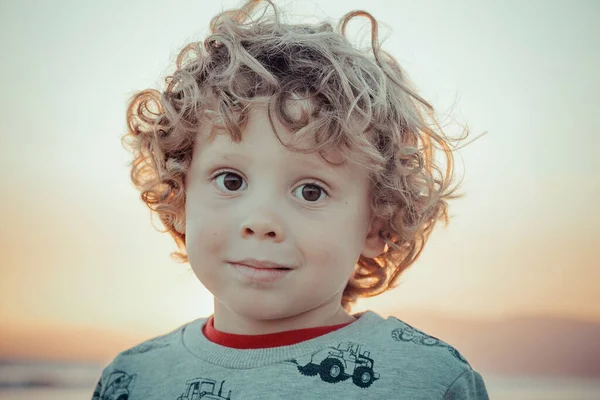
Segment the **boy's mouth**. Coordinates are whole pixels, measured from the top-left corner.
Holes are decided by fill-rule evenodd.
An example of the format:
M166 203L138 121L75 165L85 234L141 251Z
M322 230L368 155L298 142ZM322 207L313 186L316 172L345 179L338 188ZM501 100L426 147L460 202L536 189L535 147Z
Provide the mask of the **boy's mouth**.
M265 268L255 267L261 265L259 264L254 264L255 266L248 265L240 262L230 262L229 265L237 275L246 281L252 281L264 283L273 283L288 276L288 272L292 272L293 268L281 267L271 265Z
M257 269L266 270L268 269L285 270L295 269L289 265L277 263L265 260L261 261L254 259L243 259L245 260L229 262L238 265L243 265Z

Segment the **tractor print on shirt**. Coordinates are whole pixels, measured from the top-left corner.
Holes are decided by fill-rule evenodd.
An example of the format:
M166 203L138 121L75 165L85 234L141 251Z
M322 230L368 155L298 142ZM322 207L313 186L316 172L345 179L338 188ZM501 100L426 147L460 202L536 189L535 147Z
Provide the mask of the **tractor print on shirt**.
M102 391L102 385L99 381L93 395L92 400L128 400L136 375L134 374L128 374L122 371L114 371L109 377L106 383L106 387L104 391Z
M318 374L323 381L330 383L336 383L351 378L354 384L362 388L367 388L376 380L380 378L380 374L374 371L374 361L370 356L370 351L361 351L362 345L350 342L347 342L338 344L337 348L333 347L329 347L302 358L287 361L297 365L299 372L306 376L314 376Z
M223 385L225 381L222 381L218 390L218 393L215 393L216 385L216 381L211 379L199 378L195 378L187 381L185 391L176 400L198 400L202 399L207 400L231 400L231 390L229 390L227 397L222 396Z

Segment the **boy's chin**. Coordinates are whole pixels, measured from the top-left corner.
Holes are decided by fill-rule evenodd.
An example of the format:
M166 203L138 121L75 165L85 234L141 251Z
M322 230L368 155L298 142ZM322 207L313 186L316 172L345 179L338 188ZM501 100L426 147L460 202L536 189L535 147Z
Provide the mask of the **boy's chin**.
M227 310L224 312L231 313L234 318L236 316L250 320L261 321L272 321L290 318L302 313L301 307L294 307L290 304L281 304L276 305L270 304L267 305L261 304L256 301L238 299L238 300L230 302L225 306Z

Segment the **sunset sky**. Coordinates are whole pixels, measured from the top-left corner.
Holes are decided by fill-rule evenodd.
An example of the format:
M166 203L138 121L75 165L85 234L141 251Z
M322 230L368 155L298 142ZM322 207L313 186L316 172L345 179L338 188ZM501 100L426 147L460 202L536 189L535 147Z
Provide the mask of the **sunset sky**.
M329 16L335 20L351 9L365 8L383 23L384 48L398 59L424 97L432 103L443 121L468 124L472 138L488 133L460 151L456 161L465 197L450 204L451 223L437 226L419 261L408 270L395 291L359 303L359 309L371 308L384 313L401 313L403 309L425 310L482 320L525 314L565 315L600 320L600 213L598 203L600 192L600 121L597 117L600 62L597 40L600 36L600 3L593 1L561 2L397 1L285 1L297 15ZM176 249L172 238L153 229L148 211L129 179L129 154L121 147L120 138L125 131L126 100L137 90L163 87L164 77L171 73L177 53L188 41L204 39L210 18L219 10L240 4L234 1L109 1L97 2L2 2L0 14L2 132L0 138L3 194L0 199L0 317L5 326L46 324L105 329L130 333L162 333L188 321L212 313L212 298L185 264L177 264L168 257ZM367 34L367 23L356 22L356 31ZM450 123L449 132L458 132L457 123Z

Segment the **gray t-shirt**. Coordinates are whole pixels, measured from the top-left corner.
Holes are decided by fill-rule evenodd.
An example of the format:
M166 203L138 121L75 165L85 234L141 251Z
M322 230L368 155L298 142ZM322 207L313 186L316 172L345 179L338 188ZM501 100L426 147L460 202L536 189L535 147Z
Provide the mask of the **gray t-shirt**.
M201 331L208 318L196 319L167 334L146 341L121 353L104 369L93 394L92 400L171 400L312 399L405 399L409 400L452 399L489 399L483 379L457 350L448 344L417 329L394 317L384 318L372 311L356 314L357 320L341 328L315 338L292 345L258 349L236 349L222 346L208 340Z

